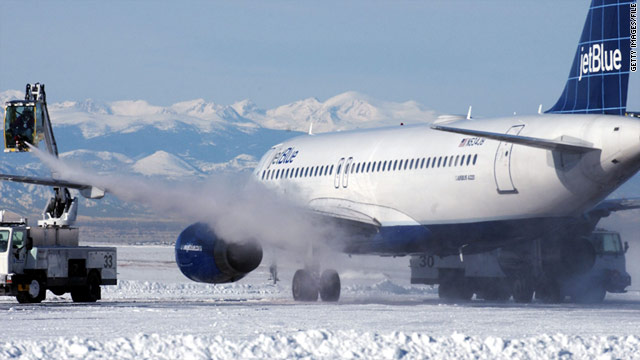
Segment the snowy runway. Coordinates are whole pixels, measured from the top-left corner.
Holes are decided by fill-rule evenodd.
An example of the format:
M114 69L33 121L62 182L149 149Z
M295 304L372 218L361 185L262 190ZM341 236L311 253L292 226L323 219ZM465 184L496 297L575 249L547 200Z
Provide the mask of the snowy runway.
M633 358L640 349L640 293L635 291L619 295L608 295L605 303L598 306L497 303L478 301L461 304L440 304L434 288L409 285L408 258L360 258L346 259L336 266L343 276L343 292L339 303L295 303L291 300L290 283L296 264L280 264L280 281L276 286L268 282L267 263L236 284L212 285L193 283L183 277L173 263L173 248L158 246L123 246L119 248L119 286L103 287L103 300L95 304L72 304L68 295L58 297L49 292L46 301L38 305L21 305L11 298L0 298L0 306L6 331L0 344L0 357L152 358L421 358L430 356L445 357L484 358L582 357Z

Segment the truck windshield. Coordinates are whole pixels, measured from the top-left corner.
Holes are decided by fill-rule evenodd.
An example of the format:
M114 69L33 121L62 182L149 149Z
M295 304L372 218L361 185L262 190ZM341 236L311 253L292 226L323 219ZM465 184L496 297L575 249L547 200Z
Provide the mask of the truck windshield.
M5 252L7 249L9 237L9 231L7 230L0 230L0 252Z
M594 248L598 254L619 254L623 253L620 237L617 233L597 233L599 234L594 234L593 239Z

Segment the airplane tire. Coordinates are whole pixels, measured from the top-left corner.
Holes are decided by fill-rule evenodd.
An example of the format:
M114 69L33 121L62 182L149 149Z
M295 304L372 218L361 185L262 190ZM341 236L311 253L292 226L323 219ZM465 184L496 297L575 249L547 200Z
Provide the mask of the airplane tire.
M517 276L513 281L512 290L513 298L516 303L529 303L532 301L534 290L530 280L523 276Z
M336 270L330 269L326 269L322 274L320 280L320 288L319 290L322 301L329 302L335 302L339 300L340 295L341 285L339 275Z
M438 290L438 294L439 298L448 301L469 301L473 295L473 291L469 287L464 279L456 281L444 281L439 284Z
M314 278L312 274L308 271L303 269L298 269L294 275L292 285L292 289L293 297L295 301L317 301L319 293L318 292L318 287Z
M509 285L505 280L495 280L490 283L485 285L482 292L483 298L488 301L492 301L503 302L507 301L511 296Z
M543 302L552 304L557 303L561 303L564 299L564 295L560 286L560 285L553 281L550 281L543 285L543 287L540 291L536 290L536 299L538 296L538 292L540 292L540 298Z

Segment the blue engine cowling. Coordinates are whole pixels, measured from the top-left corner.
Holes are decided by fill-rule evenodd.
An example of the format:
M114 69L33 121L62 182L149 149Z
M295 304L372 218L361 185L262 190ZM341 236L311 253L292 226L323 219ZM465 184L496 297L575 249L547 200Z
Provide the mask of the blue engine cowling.
M229 242L219 238L207 224L198 222L191 225L181 232L175 244L176 263L184 275L193 281L209 283L225 283L237 281L259 266L263 253L260 244L254 240L238 242Z

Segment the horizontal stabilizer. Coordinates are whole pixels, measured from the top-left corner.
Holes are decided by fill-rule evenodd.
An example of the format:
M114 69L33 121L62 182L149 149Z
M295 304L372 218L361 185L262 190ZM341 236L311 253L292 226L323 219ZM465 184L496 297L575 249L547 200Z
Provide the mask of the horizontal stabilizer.
M605 200L600 203L586 214L590 216L606 217L612 212L629 210L640 209L640 198L629 198L625 199L613 199Z
M436 125L431 128L436 130L449 132L485 138L495 140L543 149L571 153L584 153L592 151L601 150L596 148L564 141L544 139L524 136L515 135L474 130L449 127Z

